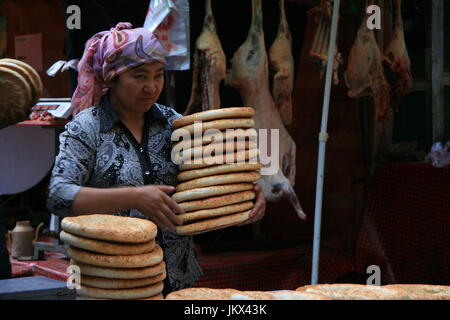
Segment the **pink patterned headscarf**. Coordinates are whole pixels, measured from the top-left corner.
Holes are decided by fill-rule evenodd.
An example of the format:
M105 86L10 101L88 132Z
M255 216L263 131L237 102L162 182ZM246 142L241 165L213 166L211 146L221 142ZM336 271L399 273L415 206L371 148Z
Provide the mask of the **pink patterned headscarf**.
M101 32L96 34L87 41L83 55L78 65L78 85L73 95L71 105L71 111L73 116L83 110L99 103L101 98L107 91L105 83L124 72L139 65L153 61L159 61L165 63L164 55L165 51L163 47L153 33L146 29L142 28L131 29L132 24L121 22L115 27L108 31Z

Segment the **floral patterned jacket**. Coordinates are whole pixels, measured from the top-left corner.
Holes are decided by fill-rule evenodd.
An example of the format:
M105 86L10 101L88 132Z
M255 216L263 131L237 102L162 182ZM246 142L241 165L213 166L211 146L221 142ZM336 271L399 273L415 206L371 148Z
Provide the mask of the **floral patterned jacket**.
M81 112L70 122L66 125L65 130L60 136L60 148L52 173L47 201L48 209L56 215L63 217L72 215L72 205L76 195L82 186L101 188L108 188L122 186L139 186L151 184L161 184L173 186L177 184L178 167L171 161L171 145L172 121L182 116L171 108L155 103L145 115L145 125L142 143L138 142L122 122L115 111L110 102L108 96L104 96L99 105L87 109ZM191 286L203 274L196 258L192 236L181 236L170 230L164 232L159 229L157 241L163 249L168 274L165 285L165 293ZM149 219L135 209L131 209L115 213L115 215L136 217Z

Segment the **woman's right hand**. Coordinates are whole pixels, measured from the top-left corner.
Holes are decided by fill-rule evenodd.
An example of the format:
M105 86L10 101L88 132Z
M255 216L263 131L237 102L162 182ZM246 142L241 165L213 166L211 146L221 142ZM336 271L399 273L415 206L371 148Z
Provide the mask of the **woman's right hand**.
M136 187L136 198L135 196L136 209L149 218L163 230L171 229L175 231L177 225L182 225L182 220L176 215L184 213L184 209L181 208L168 194L172 193L175 189L174 187L165 185L147 185L140 187Z

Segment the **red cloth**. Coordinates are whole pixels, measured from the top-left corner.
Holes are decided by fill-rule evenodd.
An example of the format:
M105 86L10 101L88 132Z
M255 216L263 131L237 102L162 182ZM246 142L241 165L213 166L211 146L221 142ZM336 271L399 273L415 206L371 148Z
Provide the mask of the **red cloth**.
M199 255L199 261L205 274L197 282L194 287L224 288L232 288L240 290L259 290L263 291L278 290L292 290L311 283L311 270L312 252L310 246L297 246L289 249L262 251L230 252L204 255ZM331 249L321 248L321 260L319 273L320 281L324 283L330 283L356 270L354 260L349 256Z
M264 291L275 290L291 290L310 283L312 253L310 247L297 246L292 248L279 250L261 251L228 252L211 254L199 254L199 261L204 273L194 287L225 288L234 288L240 290L260 290ZM355 270L354 260L349 256L330 249L321 249L320 282L331 283ZM27 264L32 271L32 275L40 275L63 281L68 278L67 270L69 259L51 259L53 260L21 262L22 266ZM19 265L13 264L13 270Z
M387 283L417 283L450 285L450 166L438 169L424 163L403 163L399 164L379 165L375 171L367 208L360 232L356 257L357 261L367 265L378 265L381 269L382 280Z

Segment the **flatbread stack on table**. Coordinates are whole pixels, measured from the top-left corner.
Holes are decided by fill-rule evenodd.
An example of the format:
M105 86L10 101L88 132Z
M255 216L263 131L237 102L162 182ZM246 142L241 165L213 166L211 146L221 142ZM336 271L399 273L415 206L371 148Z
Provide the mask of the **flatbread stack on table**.
M320 294L331 298L334 300L450 300L450 286L414 284L400 284L377 286L373 285L351 284L343 283L345 284L326 284L308 285L297 288L296 291L305 293Z
M167 276L165 263L163 259L163 249L156 243L157 227L153 222L138 218L95 214L75 217L67 217L62 220L61 227L60 239L69 244L68 254L71 259L71 265L79 266L81 275L81 288L77 289L77 298L82 299L162 299L163 281Z
M223 108L201 112L182 117L173 121L173 128L172 141L178 141L173 144L172 151L172 160L179 166L178 183L172 197L186 212L179 215L183 221L183 225L177 227L177 233L183 235L193 235L240 224L250 217L250 212L254 205L255 194L253 190L254 183L261 178L260 171L261 165L258 160L257 135L254 125L253 117L255 113L253 108L244 107L240 108Z
M35 69L28 64L19 60L6 58L0 60L0 129L27 119L33 106L37 103L43 92L43 86L41 78Z
M436 285L408 284L399 284L378 286L346 283L337 283L335 284L322 284L301 286L295 290L261 291L242 291L234 289L192 288L183 289L169 293L165 298L167 300L450 300L450 286Z

